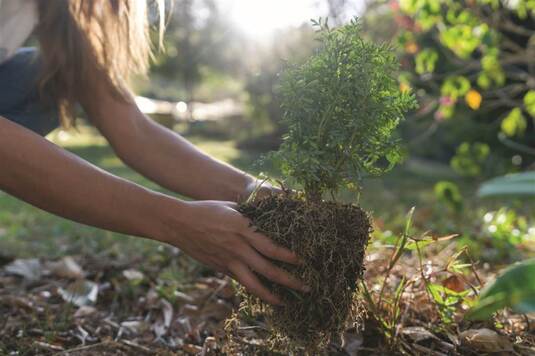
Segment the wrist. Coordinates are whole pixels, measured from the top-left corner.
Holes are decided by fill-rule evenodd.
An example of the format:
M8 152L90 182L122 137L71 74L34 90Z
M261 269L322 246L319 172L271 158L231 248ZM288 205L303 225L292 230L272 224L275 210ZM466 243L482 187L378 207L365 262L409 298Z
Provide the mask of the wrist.
M171 239L176 240L179 230L187 220L186 215L189 210L189 206L188 202L169 196L155 192L153 199L153 203L148 206L149 218L145 220L145 224L146 236L154 240L165 243L170 243Z

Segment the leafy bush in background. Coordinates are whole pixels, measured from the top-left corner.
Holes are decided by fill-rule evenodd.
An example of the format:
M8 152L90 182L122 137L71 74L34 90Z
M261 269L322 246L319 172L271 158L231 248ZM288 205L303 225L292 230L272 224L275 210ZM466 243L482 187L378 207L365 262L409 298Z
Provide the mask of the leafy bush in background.
M423 135L428 145L413 148L424 155L439 156L445 151L454 156L451 163L456 170L464 175L475 176L506 171L519 166L528 167L535 159L524 150L518 151L519 144L526 148L535 145L535 67L535 0L508 1L492 0L400 0L389 2L395 19L402 29L399 35L399 42L402 52L403 72L399 75L402 88L413 88L422 104L422 109L418 117L424 119L425 125L413 124L412 129L423 127L417 135ZM493 157L493 165L485 165L485 156ZM500 131L507 140L497 140ZM497 157L506 158L499 163Z
M521 313L530 313L535 312L535 259L531 259L511 266L504 271L492 282L487 285L482 291L477 304L467 315L468 319L480 320L489 319L495 312L507 307L512 308L514 312Z

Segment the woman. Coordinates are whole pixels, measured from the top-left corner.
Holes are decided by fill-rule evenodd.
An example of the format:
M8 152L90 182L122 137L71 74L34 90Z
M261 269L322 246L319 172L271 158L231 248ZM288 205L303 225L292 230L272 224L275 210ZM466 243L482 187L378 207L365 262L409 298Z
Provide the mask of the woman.
M275 282L299 290L307 290L303 284L272 264L269 259L298 263L298 257L255 231L248 220L236 211L237 202L248 197L260 184L255 178L205 155L179 135L156 124L141 113L135 105L126 83L130 74L145 71L150 53L146 2L138 0L0 0L0 189L41 209L78 222L117 232L143 237L174 245L203 263L234 278L256 295L269 303L279 304L280 300L258 281L256 274L260 274ZM160 185L197 200L185 201L150 190L103 171L41 138L60 124L67 127L73 123L73 109L79 103L91 121L108 140L116 153L126 164ZM18 49L34 30L41 49ZM264 190L274 190L269 185L263 185Z

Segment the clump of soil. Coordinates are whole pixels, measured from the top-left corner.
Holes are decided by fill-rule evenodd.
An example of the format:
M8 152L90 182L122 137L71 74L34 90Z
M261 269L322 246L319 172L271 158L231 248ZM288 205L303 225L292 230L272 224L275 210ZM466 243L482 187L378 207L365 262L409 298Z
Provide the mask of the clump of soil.
M260 200L241 205L239 211L251 220L258 231L272 238L276 243L297 253L303 259L303 265L296 266L277 261L275 263L303 281L312 288L309 293L301 293L271 282L260 276L263 282L284 301L285 306L270 306L244 291L244 299L239 310L252 316L263 316L269 325L272 333L272 340L288 344L298 345L309 350L325 347L333 337L341 335L348 320L355 320L360 309L356 299L357 283L364 271L363 261L371 230L370 216L356 205L331 202L310 202L301 197L285 195L273 195Z

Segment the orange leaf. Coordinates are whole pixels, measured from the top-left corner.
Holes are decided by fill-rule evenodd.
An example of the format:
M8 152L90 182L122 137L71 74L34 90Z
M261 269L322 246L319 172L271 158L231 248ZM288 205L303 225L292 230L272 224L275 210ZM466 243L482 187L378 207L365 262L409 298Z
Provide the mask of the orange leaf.
M405 45L405 51L410 54L414 54L418 52L419 48L417 44L417 43L410 41L412 42L407 42Z
M472 110L476 110L480 108L482 102L482 98L481 94L477 91L473 89L472 89L470 90L469 90L465 97L465 100L467 104Z
M458 276L452 275L442 282L442 285L445 287L458 293L463 292L465 289L465 284Z

